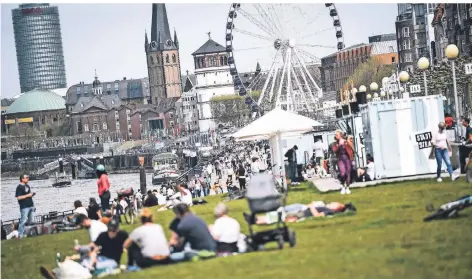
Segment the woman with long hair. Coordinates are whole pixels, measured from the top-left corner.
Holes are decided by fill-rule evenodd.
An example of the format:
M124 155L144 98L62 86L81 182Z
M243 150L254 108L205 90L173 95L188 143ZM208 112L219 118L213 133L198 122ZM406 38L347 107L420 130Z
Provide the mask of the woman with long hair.
M342 185L341 194L351 194L349 187L351 183L352 162L353 158L353 147L352 143L344 139L344 134L341 130L337 130L335 133L336 142L333 146L333 151L336 155L337 159L337 163L339 174L339 179Z
M436 178L438 182L442 182L441 174L442 168L442 162L444 161L446 165L449 174L454 181L452 168L449 153L453 151L447 139L447 135L445 131L447 125L443 122L438 123L438 131L434 134L431 142L434 147L436 161L437 163L437 176Z
M110 209L110 198L111 196L109 191L110 187L110 185L107 173L104 166L100 163L96 168L96 173L98 180L97 179L98 193L100 198L102 211L106 211L106 210Z

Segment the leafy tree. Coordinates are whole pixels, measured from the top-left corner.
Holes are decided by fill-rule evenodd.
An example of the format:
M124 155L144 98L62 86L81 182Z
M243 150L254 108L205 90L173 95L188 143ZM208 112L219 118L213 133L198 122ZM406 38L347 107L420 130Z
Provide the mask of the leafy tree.
M245 124L249 118L251 113L251 107L245 103L246 96L243 97L235 94L236 95L226 95L213 97L210 102L211 111L217 125L222 124L226 124L230 123L239 127ZM257 102L257 100L260 95L260 91L252 91L250 94L253 99Z
M376 57L371 57L365 62L359 65L350 76L344 85L344 87L350 89L352 85L357 88L364 84L367 88L372 82L375 82L381 86L383 77L390 77L395 69L395 66L391 64L384 64L380 58Z

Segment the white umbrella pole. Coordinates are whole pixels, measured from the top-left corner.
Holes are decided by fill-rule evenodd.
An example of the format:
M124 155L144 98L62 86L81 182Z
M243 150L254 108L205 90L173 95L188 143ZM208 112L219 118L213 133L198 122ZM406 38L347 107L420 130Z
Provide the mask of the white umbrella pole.
M282 138L280 133L278 133L277 136L277 142L279 153L279 157L280 163L279 163L281 179L282 181L282 185L284 190L287 191L287 187L285 171L284 158L283 148L282 143Z

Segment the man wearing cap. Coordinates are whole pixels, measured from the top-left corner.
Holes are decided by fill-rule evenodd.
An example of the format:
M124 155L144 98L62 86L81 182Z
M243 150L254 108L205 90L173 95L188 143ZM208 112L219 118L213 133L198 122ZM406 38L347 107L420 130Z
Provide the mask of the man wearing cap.
M128 237L128 232L119 229L119 223L117 220L113 220L108 223L107 228L108 228L107 232L102 232L92 244L96 248L101 247L100 251L100 255L107 258L112 259L119 265L123 251L123 245ZM98 251L98 248L93 250Z
M144 268L156 265L165 264L169 263L169 258L170 252L168 243L162 226L158 224L154 224L150 208L144 208L141 212L141 221L142 225L134 230L129 236L128 239L124 242L123 247L128 250L128 266L137 266Z

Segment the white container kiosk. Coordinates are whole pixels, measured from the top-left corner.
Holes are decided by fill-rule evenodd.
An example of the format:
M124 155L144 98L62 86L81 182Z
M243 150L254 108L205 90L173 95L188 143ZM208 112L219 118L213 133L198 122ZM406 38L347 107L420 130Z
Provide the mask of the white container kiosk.
M373 155L376 168L376 179L392 178L436 173L436 160L429 160L432 134L438 130L437 126L440 121L444 121L444 112L443 95L432 95L431 96L370 102L360 106L362 120L364 129L363 133L365 149L365 153Z

